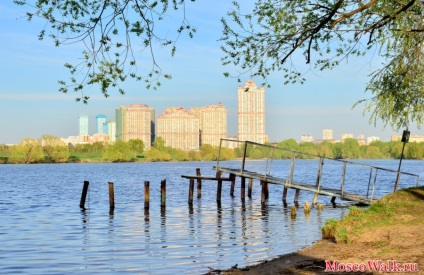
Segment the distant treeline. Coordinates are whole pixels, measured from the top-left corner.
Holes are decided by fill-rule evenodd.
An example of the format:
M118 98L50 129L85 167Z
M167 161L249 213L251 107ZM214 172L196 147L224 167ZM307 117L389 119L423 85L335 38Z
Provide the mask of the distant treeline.
M61 143L60 138L49 135L43 135L43 147L37 140L29 138L22 140L21 144L12 146L0 145L0 163L50 163L73 162L136 162L179 161L217 161L219 148L208 145L202 145L198 151L185 151L165 146L165 141L159 137L153 143L150 149L144 151L144 144L142 140L118 141L113 144L96 143L90 144L68 145ZM390 142L374 141L367 145L360 145L356 139L346 139L342 142L337 143L325 142L320 144L310 143L298 143L293 139L288 139L275 144L277 147L302 152L295 157L302 159L314 158L318 155L331 158L342 159L400 159L403 143L399 142ZM246 151L248 159L263 159L269 157L275 159L288 159L292 157L292 152L283 150L273 150L267 147L249 145ZM424 159L424 143L414 143L406 143L404 154L404 159ZM220 152L220 160L231 160L243 157L244 147L234 149L222 148Z

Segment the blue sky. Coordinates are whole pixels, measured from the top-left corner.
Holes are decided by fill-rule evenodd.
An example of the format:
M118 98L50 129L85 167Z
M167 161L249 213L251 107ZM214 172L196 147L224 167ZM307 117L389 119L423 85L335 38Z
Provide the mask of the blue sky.
M187 12L191 24L197 27L198 32L193 39L183 38L179 41L176 56L171 58L169 50L157 51L157 57L162 68L173 76L173 80L162 80L162 86L156 91L146 90L141 82L126 82L123 87L127 93L124 97L115 92L107 99L94 90L87 90L91 98L88 105L74 102L75 94L59 94L57 81L69 77L63 63L76 63L80 55L81 45L55 47L52 41L47 38L43 41L39 41L37 36L41 28L40 22L28 22L22 17L23 7L14 5L11 1L3 1L0 5L0 33L1 37L0 50L0 117L0 143L19 143L21 139L27 137L38 138L45 133L65 137L77 134L78 116L84 114L89 116L91 134L94 133L96 114L104 114L110 119L115 119L115 109L120 106L136 103L146 104L156 109L156 115L161 114L168 106L182 106L187 108L222 102L228 109L228 135L237 135L237 86L241 84L236 79L223 77L223 72L229 69L222 66L220 60L222 56L220 49L221 24L220 19L231 6L231 1L198 1L189 5ZM381 140L388 140L394 132L388 125L384 130L383 124L369 125L369 114L363 115L361 105L352 110L353 104L359 100L371 96L364 93L367 76L378 64L370 63L371 56L358 60L353 59L332 71L322 72L318 71L308 72L306 84L284 85L282 74L275 73L268 79L272 87L266 89L266 132L269 136L270 141L279 141L289 138L300 140L301 135L309 134L318 139L322 138L322 129L333 129L336 139L342 133L363 134L367 136L380 136ZM304 59L299 59L296 64L300 67L304 66ZM411 126L412 133L424 133ZM249 79L247 75L241 78L243 82ZM254 79L257 84L261 83L263 79Z

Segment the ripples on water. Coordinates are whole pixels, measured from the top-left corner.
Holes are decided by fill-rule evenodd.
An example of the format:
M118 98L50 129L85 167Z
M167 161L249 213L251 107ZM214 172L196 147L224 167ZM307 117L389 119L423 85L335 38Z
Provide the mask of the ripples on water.
M328 197L320 197L318 202L326 204L324 211L312 210L309 216L305 216L300 208L294 221L290 216L294 191L289 189L287 209L281 203L282 187L270 185L270 195L266 207L260 206L260 184L254 181L252 200L246 197L245 204L240 201L240 182L237 178L235 197L229 197L229 184L223 184L221 208L216 203L216 182L204 182L202 188L202 199L195 199L192 208L188 204L188 180L182 179L181 175L195 175L195 168L200 167L203 175L213 175L213 162L197 162L193 163L137 163L113 164L0 165L0 242L0 273L62 274L87 273L102 273L110 271L144 274L201 274L209 271L209 267L215 269L226 269L235 264L246 266L306 247L321 237L320 229L329 217L340 218L348 211L346 207L331 208ZM84 179L91 182L84 212L80 210L79 204ZM114 182L115 192L115 210L113 215L109 215L108 181ZM164 212L160 207L160 182L163 178L167 180L167 204ZM144 212L144 184L146 180L150 181L150 211ZM417 172L416 167L422 167L422 162L409 162L411 172ZM300 201L312 200L312 193L301 192ZM305 161L305 171L315 169L316 163ZM264 162L250 162L249 166L263 168ZM289 162L275 162L275 171L280 164L285 170ZM235 161L224 163L230 166L239 167L240 163ZM383 162L387 165L397 167L395 162ZM386 193L388 188L383 186L379 192Z

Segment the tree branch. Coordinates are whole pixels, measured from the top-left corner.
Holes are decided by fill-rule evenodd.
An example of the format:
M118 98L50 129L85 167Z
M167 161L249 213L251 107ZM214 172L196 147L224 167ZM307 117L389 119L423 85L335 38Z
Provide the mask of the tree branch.
M408 29L410 30L404 29L392 29L392 31L407 32L411 33L416 32L414 33L424 32L424 29Z
M344 1L345 0L339 0L331 11L326 18L321 21L320 24L313 29L312 30L310 34L307 34L302 40L301 38L297 39L295 44L288 54L282 59L281 64L283 64L291 54L307 40L310 39L307 52L307 64L311 63L310 62L310 55L311 43L312 45L314 35L320 31L331 19L336 13L339 8L340 8Z
M334 20L330 26L330 29L332 29L336 26L335 25L344 20L348 18L369 8L379 0L371 0L371 1L364 5L363 5L359 8L348 13L344 14L340 17L338 19Z
M412 0L409 2L404 6L395 11L394 13L386 15L381 19L370 27L364 30L366 31L363 32L367 32L371 31L370 36L370 38L368 44L371 43L374 30L382 27L394 20L398 14L404 12L412 6L417 0Z

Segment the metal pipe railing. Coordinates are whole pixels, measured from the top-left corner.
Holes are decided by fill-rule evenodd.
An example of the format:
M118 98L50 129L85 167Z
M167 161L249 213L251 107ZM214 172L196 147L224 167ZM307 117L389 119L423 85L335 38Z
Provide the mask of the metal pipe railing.
M373 185L371 199L370 197L371 202L373 201L375 188L377 179L378 171L378 169L376 169L375 178L374 176L374 181Z
M219 165L221 154L221 148L223 145L223 141L239 143L244 143L243 153L243 157L241 165L241 173L245 172L245 166L247 157L248 147L250 145L256 147L268 148L266 159L265 176L271 174L272 167L272 163L275 158L275 154L276 150L284 152L291 153L291 162L287 182L289 184L293 183L294 173L294 169L297 155L312 159L319 158L318 171L317 179L315 185L320 189L322 178L324 160L329 160L343 164L342 173L341 186L342 198L344 194L346 182L346 173L347 165L351 165L361 167L366 167L370 169L370 174L368 180L368 186L366 194L366 197L369 198L370 192L371 181L373 174L373 170L375 170L374 180L370 199L373 200L379 171L383 171L398 174L416 177L416 185L419 186L419 175L407 172L399 172L391 169L379 167L351 161L335 159L312 154L304 152L299 152L294 150L282 148L273 145L256 143L251 141L241 141L229 139L221 139L220 143L220 147L218 152L217 167L219 167Z
M346 171L346 167L347 163L344 163L343 166L342 174L341 187L341 196L343 199L344 195L344 189L345 181Z
M373 168L370 168L370 173L368 182L367 193L366 198L369 198L369 192L371 181Z

